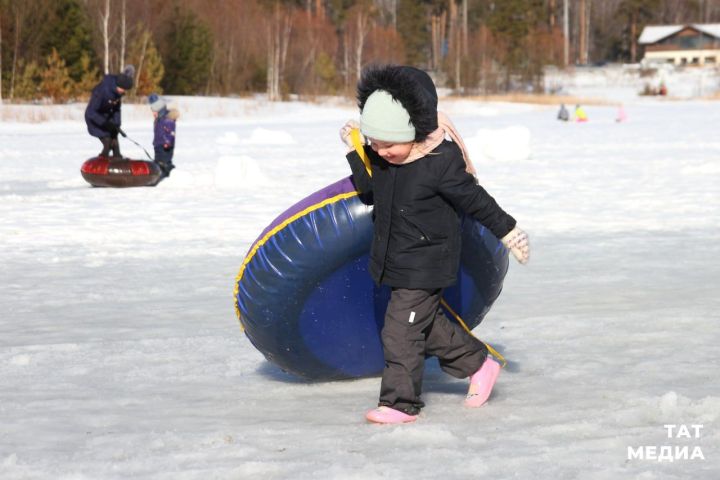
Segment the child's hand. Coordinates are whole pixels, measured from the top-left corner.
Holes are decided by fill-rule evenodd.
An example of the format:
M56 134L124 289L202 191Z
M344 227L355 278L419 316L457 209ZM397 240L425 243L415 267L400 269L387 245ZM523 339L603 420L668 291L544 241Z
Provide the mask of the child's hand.
M359 129L360 127L359 123L354 120L349 120L340 130L340 137L343 142L348 148L348 152L353 151L354 147L351 136L352 129ZM360 133L360 137L361 145L365 143L363 136Z
M501 239L501 241L510 251L519 263L526 264L529 260L530 253L529 238L526 232L517 227L514 228L514 229Z

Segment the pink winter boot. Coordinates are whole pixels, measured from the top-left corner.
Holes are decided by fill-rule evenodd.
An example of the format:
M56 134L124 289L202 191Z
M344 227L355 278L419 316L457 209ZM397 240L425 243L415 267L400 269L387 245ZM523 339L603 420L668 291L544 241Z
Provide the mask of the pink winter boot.
M385 406L381 406L367 412L366 417L367 420L374 423L387 424L394 424L415 422L417 415L410 415L398 410Z
M466 407L476 408L482 405L488 400L501 368L499 364L488 356L480 369L470 377L470 387L464 403Z

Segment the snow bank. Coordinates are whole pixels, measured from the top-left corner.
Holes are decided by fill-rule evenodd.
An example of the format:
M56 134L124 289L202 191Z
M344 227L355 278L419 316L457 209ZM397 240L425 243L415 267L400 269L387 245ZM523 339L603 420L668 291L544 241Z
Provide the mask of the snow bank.
M221 188L256 188L266 186L269 182L268 178L261 170L257 161L248 156L221 156L218 160L215 170L215 186Z
M530 131L526 126L516 125L500 129L480 129L474 136L464 139L472 159L480 157L487 160L514 162L530 159L531 153L531 136Z

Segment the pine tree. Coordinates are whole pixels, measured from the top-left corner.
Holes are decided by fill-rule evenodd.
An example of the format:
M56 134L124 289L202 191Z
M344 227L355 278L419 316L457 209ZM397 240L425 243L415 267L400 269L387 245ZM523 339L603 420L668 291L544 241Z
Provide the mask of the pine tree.
M74 86L67 67L64 60L60 56L57 51L53 48L50 55L46 59L47 65L41 74L41 92L55 101L63 102L69 99L72 93Z
M43 55L51 55L54 48L58 55L65 60L69 74L74 81L80 81L83 73L82 59L84 55L93 60L95 59L90 30L90 20L86 14L79 0L56 0L51 4L55 7L50 13L49 22L41 33L43 37L42 44Z
M195 13L183 11L176 5L167 36L166 51L162 54L165 60L165 74L162 81L162 86L166 92L174 94L199 94L206 85L209 78L212 63L213 43L212 33L206 24L199 20Z
M430 46L431 42L428 21L428 6L425 1L407 0L399 0L398 11L403 13L397 16L397 29L402 39L405 46L405 59L406 63L416 66L423 67L429 64L430 54Z
M92 89L98 82L100 78L99 72L97 68L91 64L90 56L85 53L81 58L80 62L82 69L82 74L80 80L75 85L75 96L85 99L89 97Z
M626 26L626 36L627 40L626 44L628 60L634 64L638 59L638 38L643 28L652 17L653 13L656 12L659 6L659 0L622 0L617 11L620 21L624 21Z
M504 69L505 77L505 88L510 90L512 77L519 74L525 77L531 77L542 73L532 71L536 66L532 64L527 54L529 44L532 40L530 33L539 22L543 12L543 0L506 0L496 4L488 19L488 27L502 47L501 51L494 52Z
M162 59L156 47L151 34L147 29L140 28L141 33L130 45L128 53L128 62L136 66L136 84L133 93L138 96L145 96L151 93L162 93L161 81L162 81L165 71Z
M40 99L40 91L39 86L42 79L41 74L41 70L37 64L33 61L27 62L21 59L18 62L17 66L19 74L14 85L14 98L29 100Z
M324 52L320 52L314 65L314 72L321 84L320 92L326 92L334 95L338 88L337 80L338 76L333 62L329 55Z

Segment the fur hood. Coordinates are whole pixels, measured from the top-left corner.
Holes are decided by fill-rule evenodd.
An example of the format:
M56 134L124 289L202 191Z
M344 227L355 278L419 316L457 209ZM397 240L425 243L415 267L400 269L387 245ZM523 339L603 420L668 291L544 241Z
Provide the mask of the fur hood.
M438 120L437 105L438 101L437 92L431 78L427 73L414 67L390 65L368 66L363 72L357 87L357 100L361 113L369 96L377 90L383 90L387 92L396 100L400 102L409 115L416 132L415 141L422 141L432 132L438 128Z

